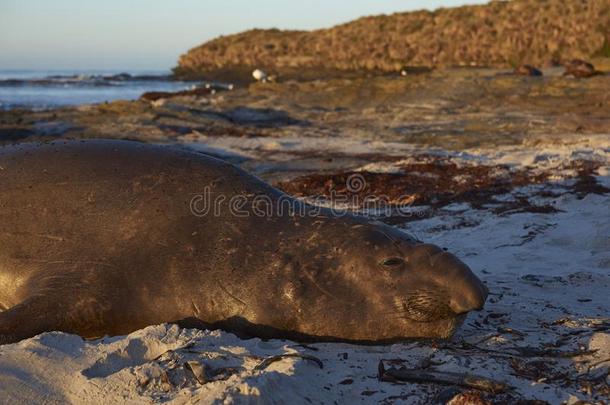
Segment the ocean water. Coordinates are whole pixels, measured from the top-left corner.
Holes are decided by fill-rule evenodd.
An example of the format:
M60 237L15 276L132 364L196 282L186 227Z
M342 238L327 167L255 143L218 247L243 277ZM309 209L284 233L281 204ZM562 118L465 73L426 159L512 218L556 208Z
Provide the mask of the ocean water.
M18 70L0 70L0 109L9 109L21 107L35 109L44 109L62 106L95 103L99 103L121 99L129 100L136 99L146 91L176 91L191 88L197 83L170 80L169 72L159 71L44 71Z

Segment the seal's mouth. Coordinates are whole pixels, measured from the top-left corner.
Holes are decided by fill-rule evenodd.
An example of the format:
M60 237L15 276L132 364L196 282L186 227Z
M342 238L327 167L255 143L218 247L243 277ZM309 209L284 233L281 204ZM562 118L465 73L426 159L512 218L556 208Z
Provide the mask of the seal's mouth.
M436 290L420 290L395 298L394 302L394 306L397 312L401 317L418 322L430 322L453 318L462 315L454 312L449 305L448 293L440 288Z

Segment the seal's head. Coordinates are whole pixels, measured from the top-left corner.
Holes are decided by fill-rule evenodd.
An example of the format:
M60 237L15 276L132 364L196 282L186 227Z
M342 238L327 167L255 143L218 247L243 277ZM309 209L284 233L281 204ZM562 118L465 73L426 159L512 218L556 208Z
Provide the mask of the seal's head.
M422 243L391 227L381 224L344 222L328 223L317 232L324 235L316 245L315 254L311 254L300 269L307 301L314 304L308 310L310 317L317 318L323 315L326 319L325 327L312 330L314 334L340 337L351 340L376 341L410 338L449 338L461 324L469 311L482 309L489 291L466 265L453 255L434 245Z

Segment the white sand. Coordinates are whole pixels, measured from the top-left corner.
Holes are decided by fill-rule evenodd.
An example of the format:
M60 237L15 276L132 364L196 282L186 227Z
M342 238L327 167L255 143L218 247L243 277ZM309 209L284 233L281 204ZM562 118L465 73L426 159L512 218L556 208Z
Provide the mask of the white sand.
M551 203L561 212L545 214L522 213L499 216L488 210L474 210L463 204L448 207L439 216L409 223L408 230L424 240L447 248L465 261L488 285L492 293L484 311L471 314L463 327L447 347L421 342L369 347L340 344L316 344L304 347L288 341L241 340L228 333L178 329L170 325L151 326L127 336L86 342L76 336L60 333L48 333L14 344L0 347L0 403L148 403L160 401L174 403L307 403L428 403L447 387L431 384L395 384L377 381L377 368L380 360L393 360L410 368L430 364L437 370L474 373L506 382L514 387L513 396L540 399L555 403L595 398L596 393L583 392L575 377L607 379L610 355L610 195L588 195L583 200L572 194L564 194L551 200L532 196L537 189L555 190L556 184L547 184L518 190L501 198L530 197L537 204ZM469 152L464 158L522 165L554 165L584 156L607 163L599 172L599 181L610 186L610 140L604 137L581 141L579 145L525 146L519 149ZM569 358L524 356L507 356L515 346L574 351L592 348L599 350L595 354ZM299 353L318 357L324 364L323 370L312 360L285 358L262 370L253 369L263 358L284 353ZM210 382L200 384L184 366L185 361L194 361L208 369ZM479 349L456 351L461 341L475 344ZM534 374L525 377L514 370L529 364ZM485 352L481 349L497 350L505 355ZM227 145L211 144L215 148L223 148ZM596 325L601 331L591 332Z

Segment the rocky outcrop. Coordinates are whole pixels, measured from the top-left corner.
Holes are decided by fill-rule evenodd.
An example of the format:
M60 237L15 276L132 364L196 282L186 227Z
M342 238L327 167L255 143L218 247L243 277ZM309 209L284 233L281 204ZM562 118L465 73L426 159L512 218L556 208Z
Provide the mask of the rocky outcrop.
M576 58L586 59L600 51L610 34L610 0L515 0L508 2L494 1L485 5L422 11L367 17L328 29L309 31L253 30L218 38L192 49L180 57L175 73L179 75L201 75L225 70L250 75L254 67L276 72L294 71L301 69L399 71L407 65L418 66L469 65L507 67L525 63L543 65L551 62L560 63Z
M602 74L603 73L595 69L594 65L588 62L581 60L577 59L573 59L564 65L565 69L564 75L568 76L572 76L576 78L587 78L592 77L596 75Z

